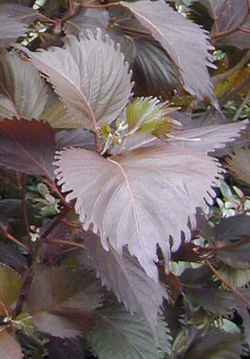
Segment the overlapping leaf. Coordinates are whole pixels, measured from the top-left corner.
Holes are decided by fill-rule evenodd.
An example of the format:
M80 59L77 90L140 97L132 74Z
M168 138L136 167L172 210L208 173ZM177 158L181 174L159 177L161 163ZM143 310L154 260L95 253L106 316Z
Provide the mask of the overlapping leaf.
M16 4L10 4L6 3L0 5L0 47L7 46L11 44L19 37L24 35L27 29L29 23L31 23L35 18L36 12L31 8L22 5Z
M119 301L123 302L125 306L132 314L136 313L144 317L155 332L157 321L157 315L163 299L166 294L161 284L155 282L149 277L147 275L134 256L133 258L125 249L122 256L117 253L112 247L109 251L105 251L102 246L99 237L89 231L85 236L84 245L86 246L91 266L94 267L101 279L103 284L114 292Z
M136 85L135 89L139 95L156 96L161 96L164 98L175 88L181 87L181 79L179 79L178 69L163 49L149 41L141 40L135 41L136 51L136 56L133 65L133 72Z
M209 359L213 358L220 359L237 359L241 356L243 349L243 337L239 334L235 334L227 333L221 330L216 329L212 329L204 335L197 336L193 342L189 350L185 354L185 358L200 359L201 357L205 359Z
M95 30L96 28L100 28L104 30L108 27L109 19L109 14L107 10L103 9L91 9L81 10L79 14L76 16L67 21L64 27L64 30L66 34L72 34L77 35L82 32L83 32L88 29L92 29Z
M247 148L239 148L234 151L234 153L230 155L231 156L226 159L228 169L235 177L248 184L250 184L250 150Z
M28 174L40 176L40 175L53 178L53 167L52 165L55 148L55 143L54 134L50 126L42 122L19 119L21 120L4 120L0 122L0 166L13 170Z
M220 223L215 227L215 236L216 244L221 247L224 246L226 247L223 251L222 247L217 253L217 257L221 260L226 264L233 268L240 269L250 269L250 254L249 256L250 248L250 217L246 215L242 214L227 218L222 219Z
M207 66L212 66L212 58L208 51L212 48L209 43L207 34L197 25L190 22L181 15L176 12L162 0L152 2L147 0L133 2L122 2L122 5L130 9L139 21L152 35L159 42L169 55L173 62L179 69L179 75L186 90L200 99L206 97L213 98L213 94L212 85L210 81Z
M112 306L114 307L104 307L96 312L97 320L96 325L88 336L88 339L94 351L98 355L98 359L159 359L163 357L162 348L158 348L153 336L142 318L137 315L131 316L123 308ZM165 341L170 340L167 336L167 330L162 323L159 326L159 331L165 331Z
M212 30L212 34L218 43L231 46L235 46L242 49L249 48L250 46L249 33L248 29L249 29L250 20L249 11L249 5L248 0L239 0L236 2L233 0L224 1L218 0L194 0L197 1L206 7L211 17L214 21L213 29Z
M9 53L3 53L0 58L0 115L6 118L19 117L23 117L27 119L31 119L38 118L44 110L48 97L47 87L43 79L41 79L40 74L33 65L20 59L20 57L14 52Z
M32 314L34 323L40 330L59 337L74 337L89 329L91 322L92 311L100 305L102 298L102 294L99 286L94 274L86 271L85 273L65 267L60 267L56 268L39 268L34 278L28 300L27 305L28 311Z
M124 58L119 49L108 36L104 36L99 29L95 34L89 31L87 36L78 40L74 35L66 39L64 48L52 48L47 51L33 52L24 49L30 57L34 65L42 72L48 76L48 80L52 83L57 93L61 98L67 107L76 122L72 127L83 127L97 131L98 126L103 123L111 123L119 114L127 102L131 94L132 85L131 80L131 74L128 69L128 64L124 62Z

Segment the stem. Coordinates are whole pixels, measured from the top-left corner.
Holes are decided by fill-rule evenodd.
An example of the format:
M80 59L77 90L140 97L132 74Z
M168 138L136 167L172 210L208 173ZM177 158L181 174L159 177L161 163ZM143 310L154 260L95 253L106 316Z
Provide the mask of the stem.
M250 51L247 51L247 52L237 64L232 68L227 71L224 72L224 73L213 76L212 79L213 84L215 85L227 79L235 73L235 72L240 70L241 69L249 62L250 58Z
M41 234L40 239L45 239L52 231L61 221L64 218L71 208L67 207L65 208L64 208L62 212L53 220L52 221L49 226L45 232Z
M249 90L247 95L241 104L233 118L232 121L235 122L238 120L244 108L250 100L250 90Z
M214 267L209 260L206 260L205 262L217 278L218 279L221 281L224 286L232 291L235 295L237 297L248 307L250 307L250 304L244 296L237 289L233 287L226 281L225 280L220 274Z
M22 215L26 230L26 232L30 240L30 226L28 218L27 208L26 199L26 179L27 179L26 175L23 175L19 173L17 173L17 181L18 185L21 195L21 207ZM28 246L30 242L28 240Z
M120 2L116 2L118 3L113 3L103 4L97 5L83 4L79 5L83 8L98 8L96 9L100 8L102 9L104 8L108 8L116 6L119 6L120 4Z
M72 209L70 208L72 208L70 204L66 202L64 197L60 191L57 187L55 183L48 178L44 178L44 182L48 185L51 191L58 195L59 199L60 199L64 206L65 207Z
M5 229L7 228L4 228L1 224L0 227L0 231L2 231L2 233L5 237L7 239L13 242L18 245L24 249L25 249L26 252L30 252L30 249L24 244L18 240Z
M66 241L62 240L53 240L49 241L50 245L51 243L54 244L52 243L66 245L74 247L80 248L85 250L87 248L84 245L76 242L65 240Z
M20 292L15 308L12 314L13 318L16 318L22 311L23 306L27 298L30 291L31 285L32 284L34 271L33 268L27 268L27 269L24 275L23 280L22 286Z

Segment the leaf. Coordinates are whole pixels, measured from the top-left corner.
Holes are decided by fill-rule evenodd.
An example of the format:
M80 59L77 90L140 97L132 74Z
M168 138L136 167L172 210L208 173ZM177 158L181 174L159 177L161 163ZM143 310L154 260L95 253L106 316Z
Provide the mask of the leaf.
M3 303L6 307L10 307L13 303L14 304L18 297L21 287L21 283L22 285L21 279L18 273L9 267L8 266L0 265L0 292L1 310L0 308L1 315L6 315L6 314L3 310Z
M80 13L76 16L67 21L64 26L64 31L66 34L70 34L79 35L79 33L86 31L88 29L95 30L98 28L102 28L100 29L104 30L108 27L109 21L109 14L107 10L103 9L92 9L90 8L85 10L81 10Z
M18 343L16 339L12 336L5 330L1 330L0 333L0 355L1 359L23 359L23 355L20 344Z
M17 54L13 52L9 53L3 53L0 58L0 116L7 118L18 117L23 117L27 119L31 119L38 118L44 110L48 97L47 87L45 83L41 78L38 71L29 63L25 62L19 58Z
M216 185L219 168L215 161L203 154L194 153L187 149L183 150L169 145L161 145L161 146L136 150L124 155L105 159L97 154L86 150L76 149L69 149L59 153L57 164L57 176L63 192L73 191L66 196L66 200L77 199L75 208L86 230L92 222L94 231L100 230L101 241L105 249L109 250L108 238L112 247L121 254L124 246L128 245L130 254L136 256L142 266L149 276L157 278L157 271L153 261L157 261L156 250L157 242L161 247L167 263L170 257L170 246L169 235L173 238L172 251L177 250L181 243L183 231L186 236L186 241L190 240L189 218L193 223L197 207L206 208L204 197L208 203L212 202L208 191L213 195L211 186Z
M67 339L67 340L59 338L53 337L51 337L46 347L47 347L48 353L48 357L54 359L73 359L71 358L78 359L87 359L86 354L86 349L82 342L78 338L76 339Z
M225 282L229 284L231 287L236 288L241 288L250 283L250 269L237 269L224 264L219 266L221 267L218 270L218 272Z
M51 92L45 108L43 112L40 116L40 120L41 119L47 122L52 128L61 129L71 129L75 128L78 129L79 125L78 121L74 121L76 120L69 114L64 105L58 98L58 97L55 93Z
M29 24L34 20L36 16L36 12L32 9L28 7L17 4L10 4L6 3L0 5L0 47L8 46L15 42L17 38L24 35L27 30Z
M180 88L181 84L179 77L178 68L174 65L172 61L162 48L151 42L141 39L135 40L136 51L136 55L133 67L133 71L135 83L135 90L138 95L157 96L161 96L165 99L174 88Z
M250 216L243 214L238 215L226 218L223 218L219 224L215 226L215 244L219 247L225 246L229 246L229 248L224 250L220 248L217 252L217 258L229 266L236 269L250 269Z
M250 14L246 19L241 25L238 30L232 33L227 36L221 38L219 42L219 44L230 46L234 46L240 49L249 49L250 47L250 39L249 35L250 21Z
M74 337L79 335L90 327L92 312L100 305L102 298L102 293L93 273L85 271L85 273L61 266L53 268L42 268L41 266L35 274L28 299L27 306L28 311L32 314L35 325L42 331L58 337Z
M200 359L200 358L207 359L237 359L241 356L243 348L242 346L243 344L242 336L239 334L232 334L221 331L217 329L211 329L206 335L200 336L193 342L190 349L185 353L185 358Z
M212 198L214 194L210 187L218 185L221 170L215 160L207 156L206 152L219 147L238 132L244 124L237 124L207 127L202 129L185 131L185 137L177 141L152 147L143 148L125 153L119 156L112 156L106 159L97 154L86 150L76 149L70 149L63 151L56 156L56 166L60 167L56 171L58 182L64 192L73 191L65 197L69 201L76 198L75 209L79 216L85 230L93 223L93 230L100 233L101 242L107 251L109 247L107 237L112 247L121 254L123 247L127 245L130 254L137 257L141 265L150 277L157 278L157 272L154 263L157 259L156 252L156 244L160 245L167 264L170 258L170 235L173 239L171 250L176 251L180 246L184 233L186 241L190 240L190 224L195 226L195 215L197 207L207 210L207 204L213 204ZM196 132L199 137L197 142Z
M36 67L42 72L47 75L49 80L68 109L75 122L71 127L82 127L96 131L99 126L104 123L111 123L119 114L126 105L131 94L132 87L131 78L131 73L128 69L128 64L124 62L124 57L110 38L98 30L95 34L89 31L87 35L79 40L73 36L66 38L64 48L51 48L47 51L33 52L23 49L29 56Z
M132 2L120 2L123 6L131 10L140 23L151 33L155 40L159 42L166 51L175 65L179 68L179 76L184 87L189 93L201 100L205 97L213 98L213 91L208 72L207 67L212 67L212 56L208 53L212 48L208 40L207 34L197 25L191 22L174 10L162 0L152 2L147 0Z
M157 316L164 297L166 297L166 293L161 284L154 281L149 277L147 275L138 262L135 257L131 256L125 248L121 257L112 247L107 251L104 250L98 237L90 231L84 235L84 244L90 257L89 260L91 266L96 270L102 281L102 284L113 291L119 301L123 302L125 306L130 312L132 314L136 313L145 318L146 322L149 323L154 332L157 324ZM83 257L83 263L87 260Z
M234 305L234 298L230 292L221 289L209 287L203 287L197 288L187 288L186 292L188 297L192 300L193 305L204 308L207 311L220 316L228 315L232 312Z
M226 160L227 166L232 175L244 182L250 185L250 150L247 148L237 148Z
M249 33L244 31L244 28L247 29L249 28L250 21L248 0L239 0L236 2L233 0L222 1L220 0L194 0L198 1L208 9L209 14L214 21L214 25L212 29L212 34L219 44L227 45L231 46L235 46L241 49L248 48L250 47Z
M36 121L29 121L23 119L19 120L4 120L0 122L0 166L16 171L28 174L53 178L53 169L52 165L55 147L54 133L48 124Z
M158 349L150 330L146 326L144 321L137 315L130 316L123 308L113 306L111 307L105 307L97 311L96 314L97 319L96 324L92 331L87 338L99 359L153 359L161 358L162 355Z
M225 147L226 143L232 141L239 136L239 131L245 129L249 123L247 119L243 121L221 125L215 126L217 125L206 126L198 128L184 129L180 133L181 139L187 139L182 141L176 141L176 138L178 139L178 133L176 133L176 137L171 140L171 144L175 144L179 147L181 146L184 148L192 148L192 150L200 152L200 151L211 152L215 149L219 149Z
M74 130L70 130L60 131L55 134L57 149L59 150L68 147L73 147L84 148L86 149L95 151L95 139L93 133L90 132L83 129L78 129Z
M161 103L159 99L150 97L140 97L142 98L137 98L126 107L125 111L125 116L126 122L128 126L128 132L133 133L137 130L144 132L153 133L157 131L161 125L166 125L166 132L171 132L173 126L173 122L171 118L167 116L171 111L171 109L167 107L166 103Z

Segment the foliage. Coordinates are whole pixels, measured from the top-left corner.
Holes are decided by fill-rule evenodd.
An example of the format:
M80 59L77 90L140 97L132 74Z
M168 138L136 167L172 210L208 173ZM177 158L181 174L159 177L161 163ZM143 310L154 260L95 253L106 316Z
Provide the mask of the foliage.
M224 358L236 359L247 356L250 350L250 216L250 142L248 118L250 111L250 35L250 17L249 0L175 0L103 1L63 0L0 0L0 290L0 357L4 359L43 358L151 359Z

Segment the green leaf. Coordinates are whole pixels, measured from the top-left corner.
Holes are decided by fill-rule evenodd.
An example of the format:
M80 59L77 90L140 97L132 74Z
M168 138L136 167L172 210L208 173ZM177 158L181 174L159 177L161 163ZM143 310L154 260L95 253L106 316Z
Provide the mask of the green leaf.
M8 307L12 305L16 301L20 291L22 282L20 277L18 273L9 267L8 266L0 265L0 299L3 304ZM2 310L2 306L1 309L1 313L4 314Z
M142 318L136 315L132 316L121 307L112 306L110 307L102 308L96 312L96 325L88 336L87 338L99 359L157 359L162 357L162 350L158 349L158 345L155 341L150 329L147 326ZM165 345L170 339L166 329L161 323L159 330L164 331L165 329ZM162 342L162 331L160 337L159 342Z

